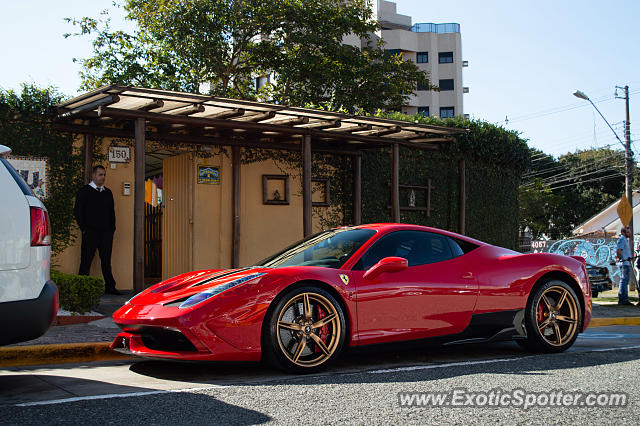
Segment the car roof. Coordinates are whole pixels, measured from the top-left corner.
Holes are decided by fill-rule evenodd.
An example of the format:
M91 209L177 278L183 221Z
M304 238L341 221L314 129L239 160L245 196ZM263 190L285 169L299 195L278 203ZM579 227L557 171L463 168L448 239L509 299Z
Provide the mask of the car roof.
M0 145L0 158L4 157L10 154L12 150L8 147L3 145Z
M462 235L437 228L420 225L396 223L372 223L347 227L354 229L372 229L386 233L387 232L402 230L415 230L438 233L447 236L469 242L478 245L488 245L490 244Z

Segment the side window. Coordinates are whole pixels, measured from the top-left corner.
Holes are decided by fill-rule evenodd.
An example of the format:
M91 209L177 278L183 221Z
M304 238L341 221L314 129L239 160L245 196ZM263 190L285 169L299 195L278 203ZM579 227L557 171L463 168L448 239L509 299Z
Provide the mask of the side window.
M453 255L453 257L458 257L463 255L478 247L475 244L453 238L447 238Z
M383 237L372 246L362 257L353 269L360 270L367 270L383 258L393 256L402 257L408 260L409 267L413 266L439 262L453 258L452 251L446 237L435 233L419 231L396 231Z

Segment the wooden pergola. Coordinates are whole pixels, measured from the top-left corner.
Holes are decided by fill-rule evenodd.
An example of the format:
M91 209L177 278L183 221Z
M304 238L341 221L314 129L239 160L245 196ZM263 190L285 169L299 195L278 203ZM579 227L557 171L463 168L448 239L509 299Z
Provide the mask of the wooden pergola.
M353 224L361 224L361 155L363 150L391 146L391 208L393 222L400 222L399 177L399 146L433 150L466 130L364 116L351 115L319 110L169 91L127 86L110 85L79 96L58 105L54 126L58 130L84 135L85 151L85 178L90 179L93 160L92 155L95 135L135 139L134 182L134 290L142 291L144 279L144 212L145 140L231 147L233 175L232 237L232 267L238 267L240 232L240 147L295 151L302 153L303 230L305 238L312 233L312 187L311 152L350 155L353 160L354 183L353 194ZM460 163L460 231L464 233L464 161Z

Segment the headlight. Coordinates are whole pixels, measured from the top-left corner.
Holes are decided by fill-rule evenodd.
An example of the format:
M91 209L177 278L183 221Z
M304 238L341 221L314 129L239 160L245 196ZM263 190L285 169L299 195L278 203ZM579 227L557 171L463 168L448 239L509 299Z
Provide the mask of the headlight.
M220 293L233 287L259 277L266 273L254 273L238 279L217 286L196 294L190 297L179 306L179 308L188 308L198 304Z

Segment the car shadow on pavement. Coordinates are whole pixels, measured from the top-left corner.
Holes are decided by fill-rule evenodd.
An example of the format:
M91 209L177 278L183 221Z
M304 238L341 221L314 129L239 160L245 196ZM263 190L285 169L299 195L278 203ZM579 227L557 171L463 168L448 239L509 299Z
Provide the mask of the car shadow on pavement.
M180 424L191 423L195 420L202 422L204 413L211 413L211 417L206 417L205 424L222 422L226 424L243 425L267 423L272 418L260 412L223 402L210 395L193 390L177 392L159 391L151 388L117 385L101 381L59 376L34 374L30 375L2 375L0 382L0 415L3 419L3 424L33 424L34 419L40 419L37 423L58 424L78 424L81 419L81 424ZM55 418L51 417L51 404L19 406L18 404L44 402L57 401L56 406L64 409L57 409ZM153 409L144 409L144 416L139 415L142 404ZM69 398L79 398L63 402L59 401ZM95 399L90 399L92 395L100 395Z
M401 379L408 382L447 378L482 372L494 372L498 374L549 375L554 368L576 368L615 363L620 361L611 359L610 352L584 352L570 351L557 354L536 354L525 352L513 342L443 346L439 345L418 346L397 348L379 347L351 350L342 355L335 365L325 371L311 375L293 375L282 372L262 363L233 363L207 362L189 363L170 361L148 360L133 363L129 370L135 373L164 380L187 382L195 384L246 385L279 384L295 384L322 383L329 384L355 382L361 383L386 381L385 372L400 372ZM628 351L631 359L635 359L640 351ZM438 364L455 364L450 367L431 367ZM407 374L401 372L406 367Z

